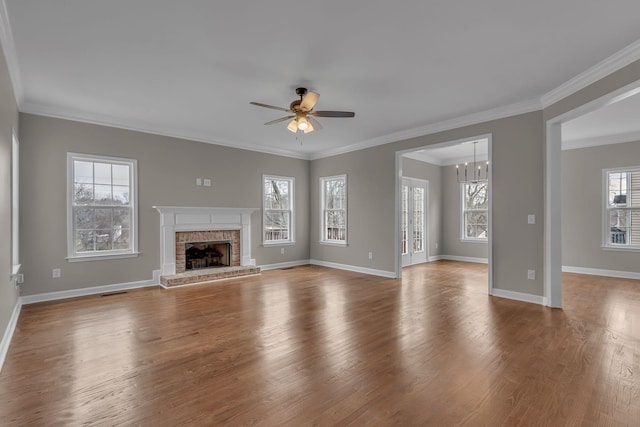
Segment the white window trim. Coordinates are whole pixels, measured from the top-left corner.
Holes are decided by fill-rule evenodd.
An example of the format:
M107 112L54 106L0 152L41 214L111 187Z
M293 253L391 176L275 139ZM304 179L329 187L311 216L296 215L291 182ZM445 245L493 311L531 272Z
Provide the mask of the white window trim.
M136 257L139 255L138 248L138 197L137 174L137 159L132 159L67 152L67 159L67 262L74 262L119 259ZM73 160L98 161L126 164L131 167L130 186L131 190L132 220L130 235L132 242L131 249L127 250L113 251L103 251L99 253L81 254L75 254L73 215Z
M11 279L15 278L20 271L21 268L19 252L19 141L14 130L12 130L11 172L11 264Z
M288 246L295 245L295 177L289 177L263 174L261 184L262 208L262 246L266 247L277 246ZM264 183L266 179L281 180L286 180L290 182L289 194L290 208L289 239L283 240L277 240L269 241L265 240L265 216L266 211L265 206L264 187Z
M460 183L460 213L459 217L460 221L460 241L466 243L488 243L488 238L482 238L466 237L465 220L465 197L466 193L464 189L466 184L470 184L469 182L465 183ZM488 191L488 180L479 180L478 183L484 182L487 186L487 193ZM487 211L486 209L488 219L488 208Z
M343 247L348 247L348 196L348 183L346 174L324 177L320 177L320 237L319 244L328 246ZM344 209L345 213L345 240L327 240L325 237L325 232L326 228L324 212L325 208L325 182L331 180L335 180L338 179L344 179L345 195L345 205Z
M609 243L609 236L610 228L608 212L608 180L607 178L609 173L614 172L640 172L640 166L632 166L628 167L623 167L603 169L602 176L602 184L603 188L602 199L602 243L601 248L606 251L633 252L640 252L640 245L617 245Z

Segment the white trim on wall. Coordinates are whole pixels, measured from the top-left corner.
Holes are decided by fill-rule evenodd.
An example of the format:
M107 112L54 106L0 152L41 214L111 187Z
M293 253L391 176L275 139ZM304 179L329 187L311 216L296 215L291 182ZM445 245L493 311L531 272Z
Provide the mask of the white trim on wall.
M262 265L260 267L261 271L265 271L279 269L288 268L292 267L308 265L310 264L310 259L293 261L278 263Z
M470 257L451 255L441 255L439 259L444 260L456 261L467 262L476 263L487 264L489 263L488 258Z
M640 280L640 273L636 272L621 271L600 269L569 266L562 265L562 272L573 273L588 275L603 276L608 277L628 279L636 279Z
M379 270L368 268L323 261L311 259L309 264L314 265L321 266L338 269L361 273L377 276L389 278L396 278L395 272L389 271Z
M153 279L149 280L98 286L93 287L63 291L22 296L22 304L30 304L76 297L100 294L120 291L147 287L160 286L160 270L153 270Z
M524 293L494 288L491 296L509 299L528 303L532 303L540 305L547 305L545 297Z
M14 333L16 328L18 319L21 311L22 304L22 300L19 298L14 307L11 317L5 330L3 336L2 340L0 343L0 371L1 371Z

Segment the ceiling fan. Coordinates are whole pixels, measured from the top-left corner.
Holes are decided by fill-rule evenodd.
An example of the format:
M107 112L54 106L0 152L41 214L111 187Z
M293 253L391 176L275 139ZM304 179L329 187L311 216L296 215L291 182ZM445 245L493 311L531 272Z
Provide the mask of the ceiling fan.
M295 133L299 130L303 131L305 134L322 128L321 124L313 117L325 117L348 118L356 116L354 112L340 111L314 111L313 109L320 95L318 93L309 91L305 88L300 87L296 89L296 94L300 96L300 100L295 100L291 103L289 109L256 102L250 102L250 104L262 107L283 111L292 114L266 123L264 125L270 125L292 119L287 127L290 131Z

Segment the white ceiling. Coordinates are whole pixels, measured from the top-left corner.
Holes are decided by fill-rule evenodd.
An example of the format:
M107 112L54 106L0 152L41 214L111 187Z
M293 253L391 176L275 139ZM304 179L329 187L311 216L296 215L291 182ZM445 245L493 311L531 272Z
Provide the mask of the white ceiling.
M477 140L472 140L459 143L447 144L433 148L420 149L409 153L404 154L404 156L425 162L442 166L458 164L474 161L474 147L475 149L475 161L486 161L488 158L488 139L482 138Z
M634 95L562 124L562 139L563 149L568 149L636 141L640 141L640 95Z
M393 140L441 122L484 111L536 100L639 39L640 2L636 0L612 0L604 2L578 0L515 2L507 0L457 1L400 0L393 2L363 0L318 2L285 0L265 2L173 0L95 1L5 0L14 48L20 88L18 96L21 111L74 119L307 158ZM302 136L302 142L286 129L286 122L264 127L265 122L281 117L280 112L248 105L251 100L288 108L299 85L322 94L316 109L356 111L355 119L319 118L324 129Z

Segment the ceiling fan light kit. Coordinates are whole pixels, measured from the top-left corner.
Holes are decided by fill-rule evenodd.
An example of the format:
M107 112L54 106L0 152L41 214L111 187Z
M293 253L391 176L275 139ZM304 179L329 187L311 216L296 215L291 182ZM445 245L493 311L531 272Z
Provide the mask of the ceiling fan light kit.
M292 119L288 124L287 129L295 133L299 130L304 132L305 134L322 128L319 122L312 116L319 117L327 117L348 118L356 116L354 112L340 111L314 111L313 109L318 100L320 95L318 93L309 91L305 88L300 87L296 89L296 94L301 98L290 103L289 109L256 102L250 102L250 104L266 108L274 109L287 112L294 115L287 116L265 123L265 125L269 125Z

